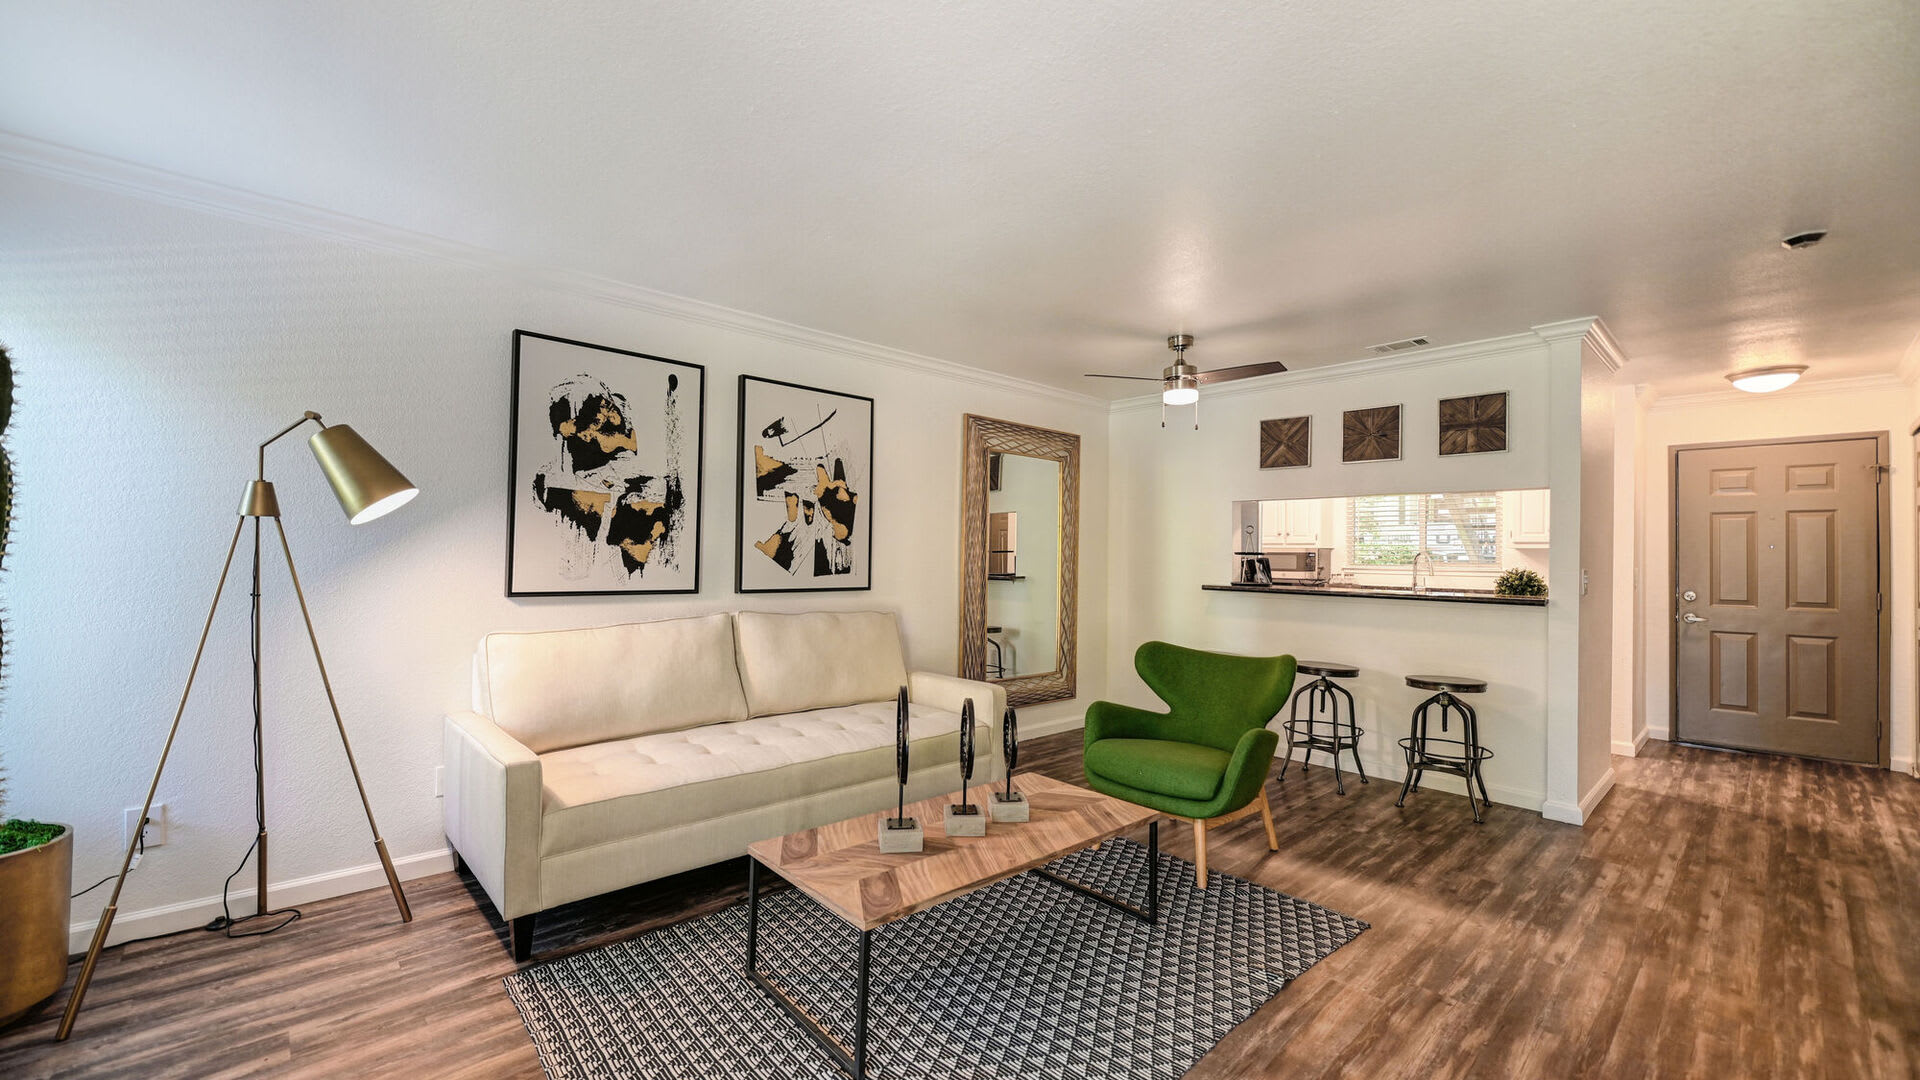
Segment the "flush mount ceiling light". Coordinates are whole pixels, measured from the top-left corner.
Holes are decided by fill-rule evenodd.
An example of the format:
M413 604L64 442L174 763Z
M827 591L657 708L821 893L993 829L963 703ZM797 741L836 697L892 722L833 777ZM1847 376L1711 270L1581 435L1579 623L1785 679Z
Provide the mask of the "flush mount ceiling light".
M1086 373L1087 377L1159 382L1162 386L1163 427L1165 427L1164 406L1198 405L1200 385L1226 382L1288 371L1283 363L1272 361L1202 372L1185 361L1184 352L1194 344L1194 336L1187 334L1175 334L1166 339L1167 347L1176 353L1176 360L1157 377ZM1194 428L1198 428L1196 407Z
M1725 376L1737 389L1752 393L1769 393L1786 387L1797 381L1807 369L1807 365L1778 365L1751 369L1730 373Z

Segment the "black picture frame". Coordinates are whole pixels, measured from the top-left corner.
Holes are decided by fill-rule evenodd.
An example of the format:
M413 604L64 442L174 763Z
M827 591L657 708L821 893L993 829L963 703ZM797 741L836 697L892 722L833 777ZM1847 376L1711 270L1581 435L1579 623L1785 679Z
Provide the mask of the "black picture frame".
M808 592L854 592L871 590L874 549L872 542L875 404L871 397L745 374L739 377L737 441L736 445L735 592L742 594ZM842 402L864 412L864 439L848 443L845 431L838 434L843 446L864 450L865 461L855 464L853 472L863 471L866 491L853 491L857 501L849 544L849 557L857 561L849 575L858 579L856 584L837 583L839 574L821 576L783 570L794 583L767 584L773 573L749 571L749 556L763 557L749 533L760 529L750 525L747 498L749 456L756 441L767 436L764 428L750 428L750 410L756 404L755 387L775 388L786 397L814 395L823 404ZM843 405L835 405L832 414L813 430L819 430L837 416ZM795 441L809 434L811 430L795 437Z
M697 594L700 589L701 526L705 508L704 472L706 369L700 364L516 328L513 332L509 405L507 550L505 584L507 597ZM522 516L542 509L533 502L531 485L522 475L523 420L531 422L522 410L523 378L529 375L528 351L556 347L594 351L579 358L632 369L616 373L625 380L658 364L671 369L666 374L693 378L698 385L688 408L676 411L679 421L692 426L691 438L680 437L692 450L691 490L683 489L685 538L674 537L675 555L683 546L691 569L676 573L670 585L649 588L643 572L627 571L627 582L587 587L538 587L531 569L519 574L523 546L535 522L550 524L547 519ZM597 547L619 547L598 537L611 527L609 521L586 539ZM595 377L611 388L613 384L587 370L569 378ZM542 358L546 376L563 369ZM629 416L628 422L636 426L644 421ZM620 556L607 553L602 559L617 560ZM550 431L540 438L551 439L558 435ZM603 578L616 577L617 572L605 572Z

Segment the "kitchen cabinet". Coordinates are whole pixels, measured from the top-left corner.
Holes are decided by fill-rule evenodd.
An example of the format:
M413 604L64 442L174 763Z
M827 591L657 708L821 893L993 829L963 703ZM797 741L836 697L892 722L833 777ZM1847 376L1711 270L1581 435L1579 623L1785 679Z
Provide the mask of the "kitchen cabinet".
M1289 500L1285 501L1263 501L1260 505L1261 548L1290 547L1316 547L1320 545L1321 500Z
M1546 547L1550 541L1550 491L1543 489L1512 492L1510 496L1508 534L1509 542L1516 547Z

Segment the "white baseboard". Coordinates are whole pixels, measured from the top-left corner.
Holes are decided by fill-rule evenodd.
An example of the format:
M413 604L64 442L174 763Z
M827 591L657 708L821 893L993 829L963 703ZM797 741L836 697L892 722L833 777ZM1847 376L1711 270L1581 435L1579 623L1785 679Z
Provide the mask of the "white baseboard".
M1544 794L1488 783L1486 792L1493 802L1539 813L1544 803ZM1361 757L1369 779L1376 783L1384 782L1397 786L1405 779L1404 760L1382 761ZM1465 795L1464 780L1446 774L1428 773L1422 781L1422 790L1436 790L1458 795ZM1343 758L1343 777L1350 788L1359 781L1349 767L1352 758ZM1316 771L1330 770L1325 754L1316 754L1311 768ZM1298 775L1301 759L1298 755L1288 770L1289 779ZM1419 796L1409 795L1410 801Z
M1615 782L1615 773L1610 767L1581 798L1577 804L1549 800L1542 808L1542 816L1550 820L1581 826L1590 818L1599 804L1611 790Z
M1631 742L1616 740L1612 743L1612 753L1619 756L1637 757L1643 749L1650 735L1649 731L1643 729Z
M1916 772L1914 758L1895 756L1890 758L1890 770L1904 775L1920 775L1920 772Z
M1584 817L1576 804L1557 801L1549 801L1544 804L1541 811L1542 816L1548 820L1579 826L1584 824Z
M1655 725L1650 722L1644 733L1647 738L1670 743L1671 739L1669 726L1664 725Z
M1084 726L1084 715L1079 716L1067 715L1046 720L1030 721L1023 720L1018 724L1020 741L1048 736L1071 730L1081 730Z
M147 909L117 914L106 943L110 946L134 939L202 927L222 913L221 896L215 895ZM317 875L270 883L270 902L276 907L296 906L375 888L386 887L384 872L377 862ZM452 851L443 849L394 859L395 871L403 881L445 872L454 868ZM70 925L69 953L76 955L87 951L98 920ZM250 912L255 894L254 888L229 892L226 906L237 912Z

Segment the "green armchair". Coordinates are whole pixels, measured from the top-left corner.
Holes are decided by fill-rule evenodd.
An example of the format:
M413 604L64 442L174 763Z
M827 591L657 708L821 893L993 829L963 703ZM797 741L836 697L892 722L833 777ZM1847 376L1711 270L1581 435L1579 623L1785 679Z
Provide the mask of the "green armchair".
M1095 790L1193 823L1197 885L1207 887L1207 830L1257 812L1263 817L1270 850L1279 848L1264 785L1278 745L1278 735L1266 727L1289 698L1297 665L1294 656L1250 657L1201 651L1152 640L1137 649L1134 666L1144 681L1170 708L1165 714L1105 701L1095 701L1087 712L1084 736L1084 767L1088 785Z

